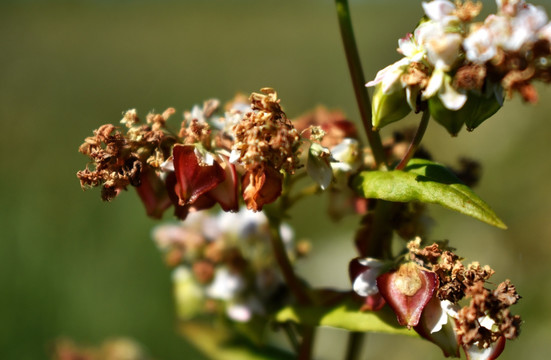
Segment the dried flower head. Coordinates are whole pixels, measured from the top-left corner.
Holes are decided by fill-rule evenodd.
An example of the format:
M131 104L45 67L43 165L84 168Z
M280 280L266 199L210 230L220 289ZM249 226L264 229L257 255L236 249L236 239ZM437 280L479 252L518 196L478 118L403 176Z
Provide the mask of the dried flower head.
M430 269L438 276L439 286L436 295L442 301L448 301L453 304L457 304L464 299L470 299L469 304L458 310L455 316L455 330L460 344L467 349L475 346L479 348L488 348L497 342L502 337L509 340L517 337L520 330L521 318L517 315L512 315L509 308L518 302L520 298L514 285L508 280L500 284L493 290L487 288L488 281L495 271L487 265L482 267L477 261L466 266L462 263L460 258L449 249L442 249L440 244L435 243L420 249L420 241L408 243L410 254L421 264Z
M235 141L232 150L239 154L237 161L249 171L261 166L267 166L277 171L282 170L292 174L299 165L298 155L301 142L299 134L281 108L275 91L270 88L262 88L263 94L253 93L250 98L252 110L246 114L242 120L234 127Z
M135 109L129 110L125 113L121 121L127 128L126 133L121 132L120 128L110 124L103 125L94 132L94 136L87 137L84 143L79 147L79 151L85 155L89 156L92 161L92 170L88 166L83 170L79 171L77 175L83 188L102 186L102 200L111 200L129 185L139 187L142 181L142 174L147 168L158 169L170 154L170 147L177 140L165 131L165 123L169 116L174 113L174 109L170 108L161 114L149 114L147 118L148 124L139 124L139 119Z

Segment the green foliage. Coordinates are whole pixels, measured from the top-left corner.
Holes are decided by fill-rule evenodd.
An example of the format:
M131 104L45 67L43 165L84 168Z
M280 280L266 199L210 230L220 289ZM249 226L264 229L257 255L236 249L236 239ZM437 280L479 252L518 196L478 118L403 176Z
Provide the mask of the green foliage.
M276 315L275 319L279 322L286 322L290 321L300 324L314 326L328 326L352 331L363 332L376 332L394 334L400 334L412 336L419 336L416 332L399 325L396 319L396 316L388 306L379 311L373 311L363 312L359 311L359 305L351 300L345 300L330 306L322 305L296 306L288 306L280 310Z
M255 344L250 342L245 338L232 336L222 328L209 325L196 321L186 321L179 324L179 332L192 343L202 353L209 359L218 360L230 360L234 359L253 360L266 360L270 359L281 360L286 360L296 358L289 353L270 346L259 347Z
M490 207L467 186L462 183L457 177L441 164L421 159L412 159L404 169L404 171L397 170L393 171L364 171L353 179L352 187L363 197L379 199L396 202L406 202L417 201L436 204L472 217L491 225L505 230L506 226Z

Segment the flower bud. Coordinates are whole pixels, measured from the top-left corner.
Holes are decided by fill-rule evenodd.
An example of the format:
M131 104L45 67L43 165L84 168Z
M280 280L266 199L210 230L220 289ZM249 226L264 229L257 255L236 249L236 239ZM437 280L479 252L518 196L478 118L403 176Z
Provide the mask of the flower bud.
M307 172L310 177L319 184L322 190L328 189L333 177L332 169L330 163L331 158L331 154L329 150L318 143L312 143L309 149L308 154L308 159L306 167Z
M467 100L463 106L458 110L454 111L446 108L437 95L428 100L429 109L432 117L440 124L445 127L452 136L456 136L465 123L468 131L472 131L483 122L498 111L502 105L496 94L492 92L489 96L471 91L469 91Z
M376 85L372 101L372 111L373 115L372 122L374 128L379 129L391 123L403 119L411 110L411 109L407 102L405 89L399 88L393 91L384 94L381 83Z

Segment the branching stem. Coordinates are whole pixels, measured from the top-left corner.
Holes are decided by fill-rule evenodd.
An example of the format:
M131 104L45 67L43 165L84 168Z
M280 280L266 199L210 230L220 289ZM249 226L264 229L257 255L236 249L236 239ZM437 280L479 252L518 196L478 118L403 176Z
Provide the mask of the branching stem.
M418 148L421 141L427 128L430 117L430 112L427 110L425 110L422 115L421 121L412 141L405 155L404 156L395 168L395 170L402 170L413 156Z
M289 259L280 234L280 226L281 220L276 216L268 214L269 220L271 236L271 243L275 258L285 280L285 282L297 300L298 304L305 305L310 303L310 298L303 285L296 275Z

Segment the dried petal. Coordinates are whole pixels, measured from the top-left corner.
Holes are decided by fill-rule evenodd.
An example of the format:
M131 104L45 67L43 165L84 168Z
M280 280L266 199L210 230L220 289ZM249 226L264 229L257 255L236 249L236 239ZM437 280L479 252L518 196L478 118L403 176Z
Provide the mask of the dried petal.
M145 207L147 215L154 218L161 218L163 213L172 203L167 191L165 183L157 176L154 170L149 167L145 167L140 174L140 185L136 187L137 192Z
M259 168L259 169L249 171L243 175L242 182L243 198L249 210L260 211L264 205L273 202L280 196L282 189L282 174L270 167L266 167L263 169Z
M175 145L173 149L174 162L175 172L177 180L176 193L179 198L179 205L185 205L192 204L202 195L213 189L225 179L225 173L223 168L216 162L209 166L200 164L195 151L195 146L189 145Z
M213 189L208 192L208 195L218 202L224 211L239 211L238 190L238 176L235 165L231 164L228 158L224 156L219 156L222 160L221 165L225 172L225 180Z

